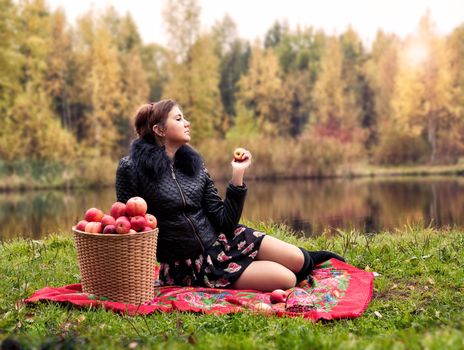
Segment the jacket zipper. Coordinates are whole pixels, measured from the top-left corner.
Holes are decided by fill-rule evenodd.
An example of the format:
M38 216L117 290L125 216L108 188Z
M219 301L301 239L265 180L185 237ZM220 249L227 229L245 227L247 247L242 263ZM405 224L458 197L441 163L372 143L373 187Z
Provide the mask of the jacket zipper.
M170 165L171 169L172 177L176 184L181 195L183 201L184 209L186 208L186 201L180 186L176 178L173 166L172 164ZM195 236L199 242L202 248L203 253L205 250L204 246L190 218L183 212L183 215L187 220L190 224L193 230Z

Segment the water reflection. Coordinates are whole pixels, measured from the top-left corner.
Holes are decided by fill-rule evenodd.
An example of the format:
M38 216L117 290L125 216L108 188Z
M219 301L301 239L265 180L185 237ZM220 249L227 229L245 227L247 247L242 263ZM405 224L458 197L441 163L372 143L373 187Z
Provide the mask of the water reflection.
M275 182L248 182L249 190L243 216L247 220L282 222L287 224L305 236L317 235L326 230L355 228L365 232L375 232L403 227L407 223L420 223L439 227L454 226L464 227L464 178L433 178L414 179L410 178L374 179L365 178L352 180L282 180ZM53 232L70 232L70 227L83 216L85 209L95 206L108 212L111 205L115 200L115 193L111 187L100 191L53 191L0 194L0 240L6 240L19 236L37 239ZM223 197L226 184L218 182L217 187Z

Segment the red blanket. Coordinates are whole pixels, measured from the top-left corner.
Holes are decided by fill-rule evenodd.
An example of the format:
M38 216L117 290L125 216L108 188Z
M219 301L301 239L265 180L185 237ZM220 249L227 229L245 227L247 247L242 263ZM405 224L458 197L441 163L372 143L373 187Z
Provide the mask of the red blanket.
M299 316L316 321L320 319L326 319L353 318L358 317L363 313L372 297L373 287L373 274L334 259L332 259L316 267L312 284L305 280L296 287L292 288L286 303L270 304L270 293L265 293L253 290L241 290L188 287L155 287L155 294L152 300L142 305L132 305L109 301L82 292L81 284L74 284L61 287L47 287L37 291L24 302L31 303L46 300L71 303L81 307L98 306L117 312L124 312L130 315L141 314L149 314L156 311L169 312L173 310L222 314L239 312L247 310L255 311L269 315L284 316ZM268 304L272 308L264 310L262 303Z

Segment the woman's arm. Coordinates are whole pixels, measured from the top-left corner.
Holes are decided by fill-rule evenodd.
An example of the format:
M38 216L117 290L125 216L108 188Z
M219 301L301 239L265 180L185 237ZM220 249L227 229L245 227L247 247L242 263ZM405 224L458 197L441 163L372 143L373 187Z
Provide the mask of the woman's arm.
M220 197L212 179L207 172L207 179L203 199L203 206L205 209L208 217L217 230L228 235L234 231L240 220L245 200L247 189L243 182L244 171L251 165L251 153L246 150L244 162L231 162L232 168L232 178L226 190L226 195L224 201Z
M242 212L245 200L247 189L244 185L239 187L230 182L227 187L224 202L220 197L213 181L207 172L207 179L203 196L203 207L210 221L217 230L226 234L227 235L232 234L239 222Z
M137 196L137 190L136 181L133 175L130 162L127 156L120 160L116 173L116 179L115 184L117 201L124 203L126 203L128 199L132 197Z

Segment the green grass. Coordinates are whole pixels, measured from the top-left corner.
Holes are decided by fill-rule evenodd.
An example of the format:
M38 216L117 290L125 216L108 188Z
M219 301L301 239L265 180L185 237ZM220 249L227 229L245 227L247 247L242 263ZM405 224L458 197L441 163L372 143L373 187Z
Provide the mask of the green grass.
M286 228L274 225L254 224L253 226L289 242L311 249L328 249L343 253L352 265L380 273L375 280L373 299L364 314L358 318L316 323L298 318L267 317L246 312L238 314L219 316L174 312L169 314L157 313L146 316L129 317L98 309L79 309L69 306L45 302L26 306L20 301L44 286L57 286L79 282L76 254L71 235L51 236L42 241L18 240L1 243L0 251L0 341L7 338L19 342L23 348L40 349L185 349L189 348L210 349L464 349L464 232L456 230L436 230L429 228L406 227L397 231L368 236L346 231L332 237L324 235L307 239L299 238Z

